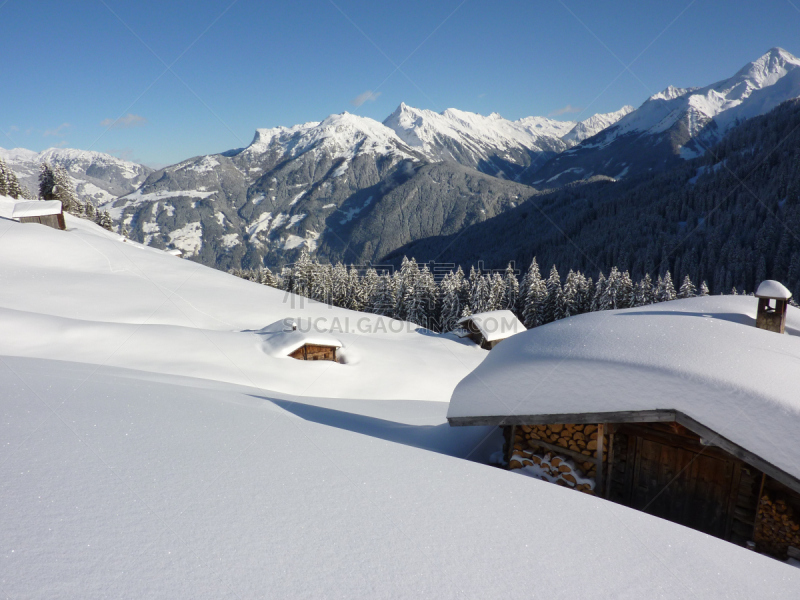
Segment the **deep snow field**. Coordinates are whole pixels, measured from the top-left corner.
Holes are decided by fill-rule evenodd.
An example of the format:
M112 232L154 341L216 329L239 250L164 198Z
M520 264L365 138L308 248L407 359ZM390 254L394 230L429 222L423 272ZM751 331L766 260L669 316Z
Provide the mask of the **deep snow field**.
M795 598L800 587L800 570L671 523L550 484L479 464L499 444L496 429L448 427L445 418L454 386L481 363L487 353L452 338L408 330L392 334L385 320L301 300L131 242L67 215L68 232L0 219L0 596L11 598L564 598ZM352 332L330 331L343 345L346 364L304 362L277 356L263 328L288 317L368 323Z

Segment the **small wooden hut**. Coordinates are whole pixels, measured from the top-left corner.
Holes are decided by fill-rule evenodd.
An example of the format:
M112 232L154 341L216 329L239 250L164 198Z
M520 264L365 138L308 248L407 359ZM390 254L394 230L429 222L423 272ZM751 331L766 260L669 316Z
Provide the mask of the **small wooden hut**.
M518 333L527 330L511 310L497 310L470 315L461 318L458 322L462 332L461 337L469 338L486 350L490 350L503 340Z
M0 216L4 216L18 221L22 223L39 223L53 228L62 230L66 229L61 202L57 200L42 201L18 200L8 198L4 198L3 206L0 209Z
M287 318L272 324L258 331L264 338L264 349L271 355L277 357L290 357L298 360L313 361L327 361L340 362L339 350L343 347L341 342L327 332L318 330L311 319L301 319Z
M313 361L320 360L337 361L336 355L339 345L328 345L320 344L304 343L301 347L288 354L290 357L300 360L308 360Z
M749 326L752 300L739 296L697 298L626 310L582 315L529 331L504 344L456 387L447 416L451 426L502 426L505 438L505 463L511 469L634 508L785 560L791 547L800 547L800 395L800 336L772 336ZM795 331L800 325L800 312L789 308L787 320Z

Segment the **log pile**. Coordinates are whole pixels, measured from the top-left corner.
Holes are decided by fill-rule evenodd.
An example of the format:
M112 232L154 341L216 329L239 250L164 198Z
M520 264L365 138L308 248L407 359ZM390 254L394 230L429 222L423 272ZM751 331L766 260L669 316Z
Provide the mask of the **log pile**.
M598 432L598 425L550 424L546 425L516 426L509 469L525 468L539 478L587 493L592 494L595 487ZM542 446L541 441L572 452L560 454L557 450ZM603 447L603 461L607 460L608 440L605 435ZM582 461L579 456L587 458Z
M778 494L765 493L761 496L755 531L755 540L757 550L785 560L789 546L800 547L800 519L793 508Z

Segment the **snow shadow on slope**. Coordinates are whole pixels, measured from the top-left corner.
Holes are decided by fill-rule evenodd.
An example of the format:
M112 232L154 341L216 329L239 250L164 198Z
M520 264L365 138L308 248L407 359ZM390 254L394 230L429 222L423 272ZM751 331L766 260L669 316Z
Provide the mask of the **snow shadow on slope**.
M446 422L433 425L417 425L402 423L340 410L298 402L260 396L253 396L270 402L304 420L392 442L481 463L488 463L490 454L501 448L503 443L501 429L493 427L451 427Z

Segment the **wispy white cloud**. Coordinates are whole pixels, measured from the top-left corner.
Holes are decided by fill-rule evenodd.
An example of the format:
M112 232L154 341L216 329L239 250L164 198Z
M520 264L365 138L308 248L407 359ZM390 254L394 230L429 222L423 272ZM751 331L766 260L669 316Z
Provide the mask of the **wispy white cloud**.
M371 90L366 90L366 91L354 98L350 103L358 108L366 102L373 102L378 99L381 94L381 91L375 92Z
M19 127L15 125L11 125L9 128L9 131L14 132L15 132L19 131Z
M578 107L575 107L569 104L552 112L548 114L548 117L558 116L569 113L576 113L581 112L582 109Z
M62 135L62 131L64 131L72 126L66 122L53 129L44 130L43 135L44 137L53 136L58 136Z
M139 115L128 113L127 115L114 119L107 118L100 122L100 126L112 129L122 129L143 126L148 123L147 119Z

